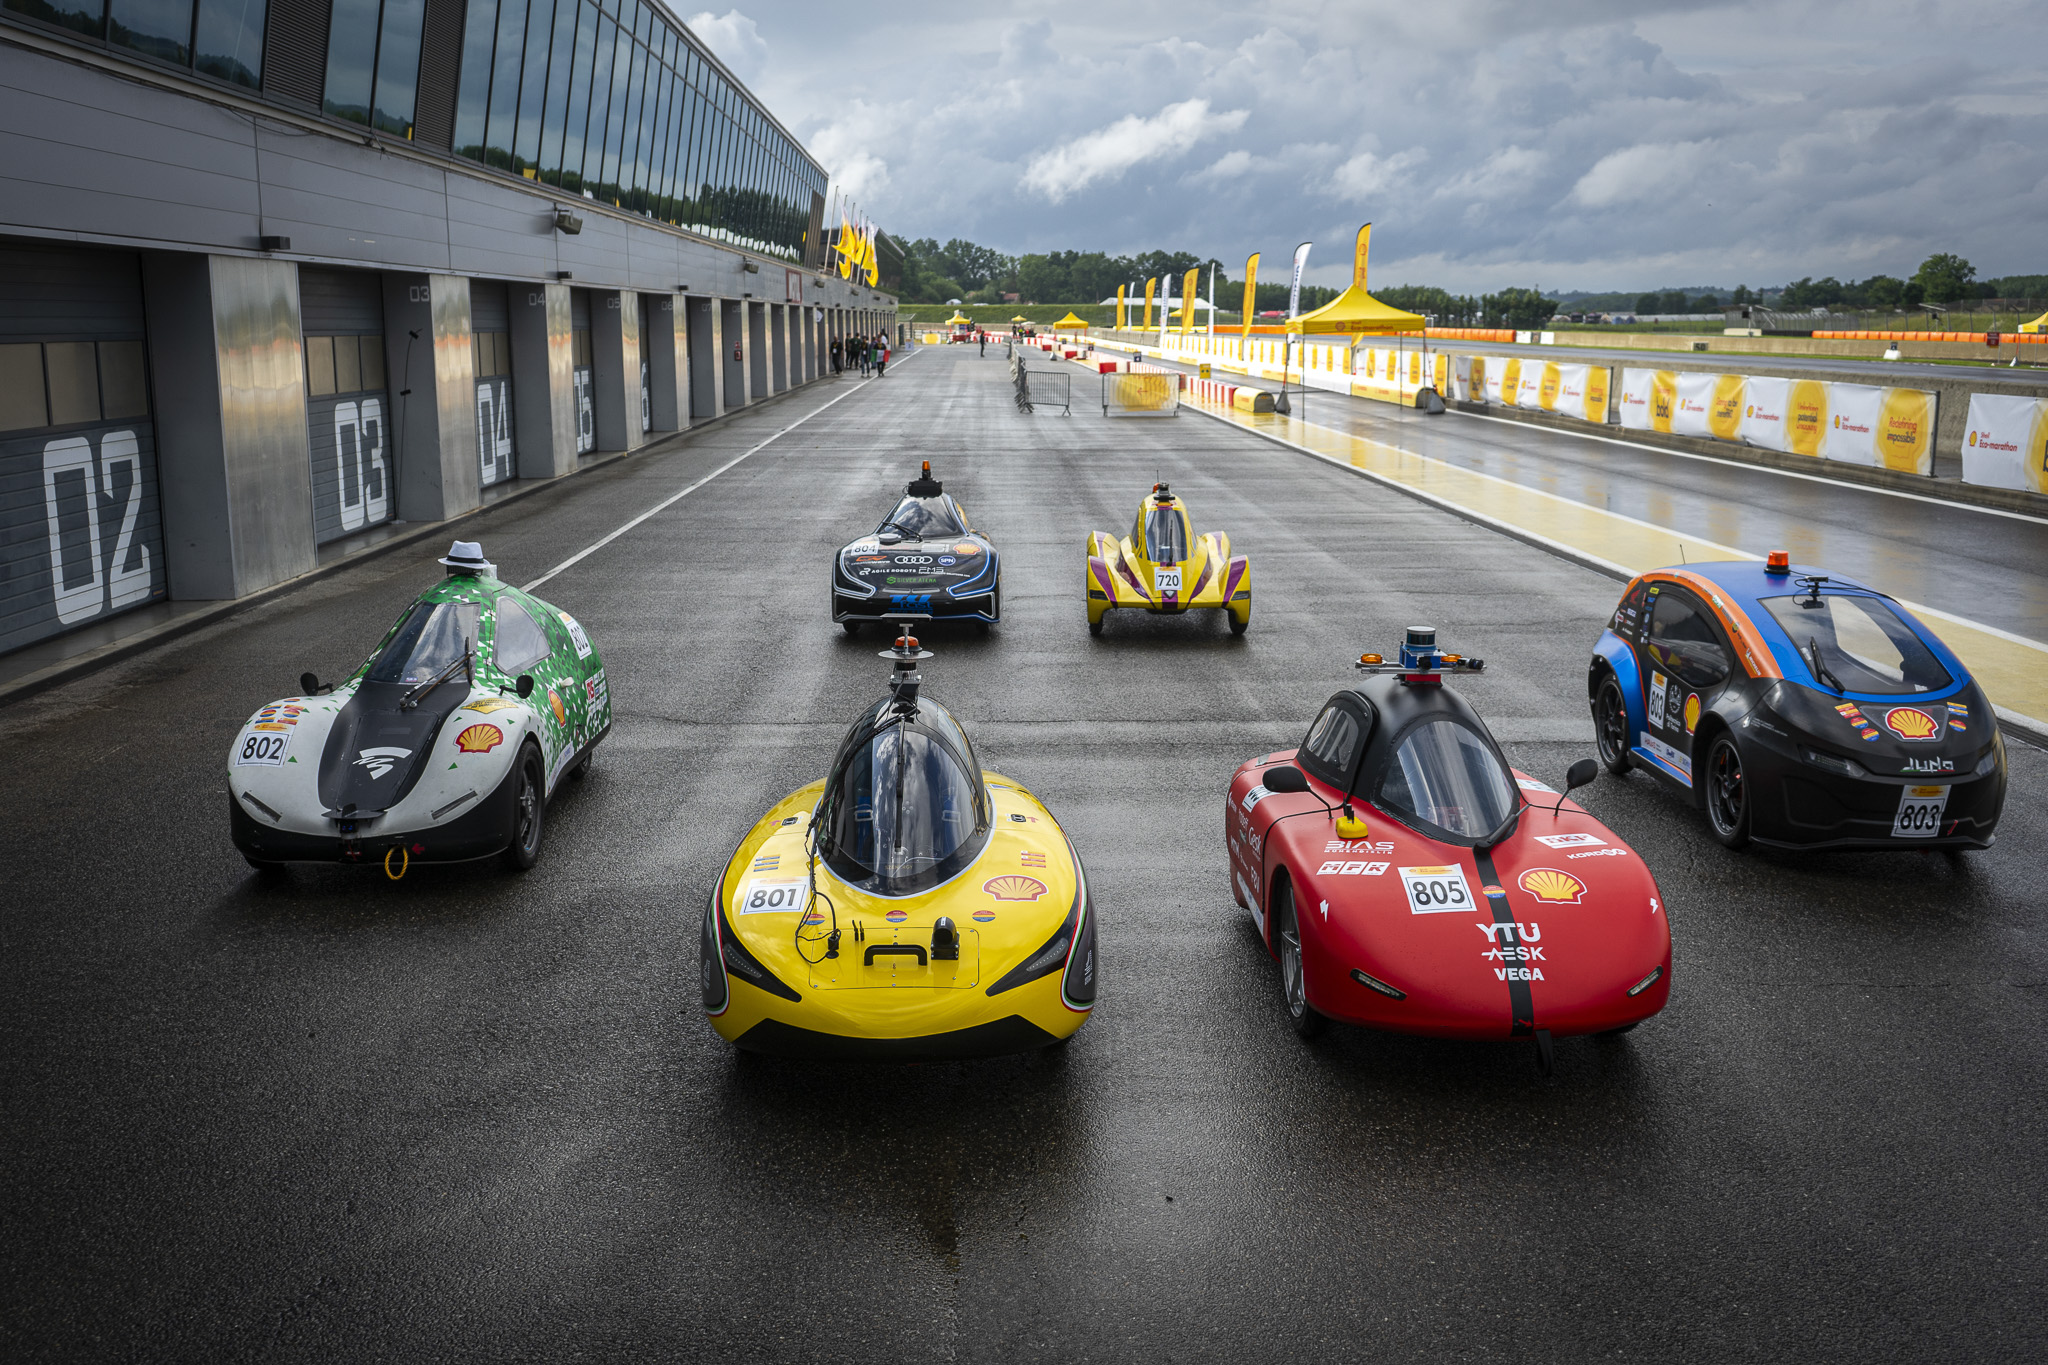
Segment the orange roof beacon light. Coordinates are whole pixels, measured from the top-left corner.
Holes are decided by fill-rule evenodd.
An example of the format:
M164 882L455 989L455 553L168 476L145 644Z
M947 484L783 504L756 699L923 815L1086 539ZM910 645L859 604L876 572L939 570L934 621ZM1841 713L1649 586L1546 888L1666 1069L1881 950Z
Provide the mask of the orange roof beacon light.
M1355 666L1360 671L1376 674L1396 674L1405 686L1440 686L1444 672L1480 672L1484 670L1484 660L1444 652L1437 647L1435 627L1431 626L1409 626L1397 663L1386 663L1379 654L1362 654Z
M1788 575L1790 571L1789 552L1782 550L1771 552L1766 561L1765 572L1770 575L1779 576Z

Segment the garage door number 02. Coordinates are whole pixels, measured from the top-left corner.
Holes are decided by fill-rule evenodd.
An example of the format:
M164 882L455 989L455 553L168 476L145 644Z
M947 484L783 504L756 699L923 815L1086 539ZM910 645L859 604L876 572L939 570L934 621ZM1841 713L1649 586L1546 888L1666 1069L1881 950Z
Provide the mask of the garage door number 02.
M142 469L137 438L133 431L115 431L101 437L97 462L90 439L81 435L50 441L43 455L43 487L55 611L61 623L70 625L147 600L150 594L150 546L135 542L143 495ZM81 496L84 513L82 533L66 544L63 503ZM116 470L127 465L125 502L118 505L118 529L112 524L117 493ZM114 539L111 561L103 566L103 542Z

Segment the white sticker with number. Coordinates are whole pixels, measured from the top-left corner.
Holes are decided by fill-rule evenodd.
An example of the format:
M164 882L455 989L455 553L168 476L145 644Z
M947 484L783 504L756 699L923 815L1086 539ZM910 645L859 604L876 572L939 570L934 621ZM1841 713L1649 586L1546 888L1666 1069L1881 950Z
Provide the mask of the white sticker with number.
M1169 593L1178 594L1181 588L1182 572L1179 567L1165 568L1154 569L1155 591L1162 595Z
M1895 817L1893 837L1933 837L1939 832L1949 788L1942 786L1909 786L1903 789L1901 802Z
M244 733L236 749L234 766L280 766L284 761L293 731L283 729L268 731L252 729Z
M753 879L744 883L736 904L737 914L784 912L793 912L802 909L808 893L808 884L805 878L787 879Z
M592 651L587 635L581 626L568 612L557 612L568 632L580 660L591 657Z
M1464 912L1472 910L1474 905L1461 868L1454 866L1426 866L1422 867L1402 867L1399 871L1413 914Z

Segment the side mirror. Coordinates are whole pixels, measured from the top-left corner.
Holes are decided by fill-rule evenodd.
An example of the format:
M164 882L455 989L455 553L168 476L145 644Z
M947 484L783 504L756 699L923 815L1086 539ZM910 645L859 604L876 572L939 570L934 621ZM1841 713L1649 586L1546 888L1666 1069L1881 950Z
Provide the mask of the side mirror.
M521 674L516 681L515 686L516 693L522 700L530 697L535 687L535 681L531 674Z
M1307 779L1298 768L1291 766L1280 766L1266 770L1261 781L1270 793L1302 793L1308 790Z
M320 686L317 676L311 671L301 673L299 680L301 694L309 696L319 694Z
M1595 781L1599 772L1599 764L1595 759L1587 758L1578 761L1571 765L1566 774L1566 793Z

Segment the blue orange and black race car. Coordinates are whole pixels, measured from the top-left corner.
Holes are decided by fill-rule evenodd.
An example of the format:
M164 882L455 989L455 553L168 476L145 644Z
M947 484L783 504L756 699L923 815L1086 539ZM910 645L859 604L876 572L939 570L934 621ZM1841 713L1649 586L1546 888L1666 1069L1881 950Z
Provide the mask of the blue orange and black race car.
M956 621L977 623L985 631L1001 619L1001 574L998 554L990 541L974 529L960 505L931 474L929 461L875 532L843 547L835 556L831 589L832 616L851 635L868 621Z
M1601 759L1614 774L1641 767L1703 805L1713 832L1724 845L1871 849L1984 848L1992 843L2006 794L2006 755L1991 704L1960 661L1926 626L1892 599L1860 583L1791 563L1782 551L1763 563L1729 560L1653 570L1631 581L1594 651L1587 681Z

